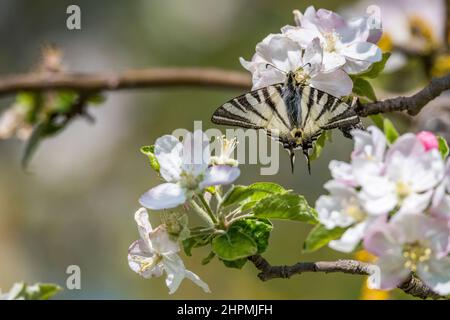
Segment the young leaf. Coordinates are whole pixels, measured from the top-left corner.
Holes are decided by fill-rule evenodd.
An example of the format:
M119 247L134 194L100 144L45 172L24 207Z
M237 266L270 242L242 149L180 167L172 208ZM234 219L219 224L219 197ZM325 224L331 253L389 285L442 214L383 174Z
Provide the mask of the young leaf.
M318 159L327 141L331 141L332 133L332 131L331 130L327 130L323 132L322 132L320 136L316 142L312 153L309 157L311 161Z
M33 285L29 285L23 282L19 282L14 284L10 291L6 294L7 300L48 300L60 291L63 289L57 285L48 283L37 283Z
M223 260L231 261L236 259L245 258L252 255L256 254L257 250L257 246L254 240L245 234L236 229L230 229L224 234L222 234L214 238L212 242L212 250Z
M204 265L208 264L215 256L215 253L211 251L208 255L208 256L203 259L202 258L201 264Z
M437 137L439 145L439 150L441 154L443 159L445 160L449 154L449 147L447 142L443 137L439 136Z
M155 171L159 172L160 168L160 166L154 154L154 145L150 145L152 146L145 146L141 147L140 152L149 157L150 165Z
M254 240L257 246L257 253L260 254L264 252L267 249L270 235L270 233L273 227L270 221L266 219L257 219L251 218L249 219L245 219L239 220L232 224L231 229L236 229L250 237Z
M316 225L310 232L305 240L304 245L303 252L307 253L315 251L321 248L326 245L332 240L340 238L344 232L345 232L346 228L340 228L338 227L330 230L325 228L323 225Z
M182 241L183 248L185 253L188 257L192 255L192 248L194 248L201 247L206 245L210 242L211 236L211 234L200 234L202 235L193 236L186 239Z
M358 78L353 78L353 92L357 95L362 97L366 97L372 101L376 101L377 100L374 89L373 88L369 81L363 78L357 77Z
M257 201L267 196L274 194L282 194L288 191L278 184L265 182L259 182L248 186L241 186L239 185L234 187L227 192L224 197L221 204L222 207L226 207L231 205L240 203L244 202Z
M308 204L304 197L293 193L287 193L285 194L277 194L264 198L257 203L253 209L254 215L259 218L278 219L283 219L306 222L313 224L317 224L317 212L312 208Z
M377 127L381 130L384 130L384 117L380 114L376 114L374 115L370 115L369 117L375 125Z
M52 102L50 106L51 110L61 114L67 113L71 111L72 107L76 102L78 98L78 94L74 91L70 90L62 90L57 92L55 97Z
M241 258L239 259L234 260L230 261L224 260L221 259L221 260L224 264L226 267L231 268L241 269L246 263L247 262L247 258Z
M372 64L370 68L366 71L357 75L359 77L363 77L373 79L377 77L381 74L384 69L387 62L391 55L391 53L390 52L386 52L382 54L382 59L378 62Z
M383 122L383 127L384 131L387 141L391 144L393 144L399 136L399 134L398 132L391 121L389 119L385 118Z

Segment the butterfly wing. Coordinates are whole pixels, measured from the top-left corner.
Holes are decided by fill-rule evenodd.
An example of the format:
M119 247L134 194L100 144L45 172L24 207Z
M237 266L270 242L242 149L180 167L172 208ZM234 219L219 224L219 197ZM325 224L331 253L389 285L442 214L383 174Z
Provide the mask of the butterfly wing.
M253 129L262 129L266 131L268 135L284 144L288 142L290 138L290 133L293 127L290 112L283 98L284 84L277 84L252 91L232 99L221 106L215 111L211 119L214 124L227 125Z
M340 99L315 88L308 86L299 86L300 104L300 108L302 116L300 121L303 132L303 136L304 144L309 144L308 148L312 146L312 142L316 140L324 130L328 130L336 128L345 128L357 125L360 121L359 117L351 107Z

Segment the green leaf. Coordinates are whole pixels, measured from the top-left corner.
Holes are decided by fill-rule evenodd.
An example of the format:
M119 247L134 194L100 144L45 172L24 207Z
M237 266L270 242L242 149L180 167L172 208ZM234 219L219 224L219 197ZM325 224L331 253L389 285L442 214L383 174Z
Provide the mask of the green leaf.
M229 261L221 259L221 260L224 264L226 267L231 268L241 269L246 263L247 262L247 258L241 258L235 260Z
M384 130L384 117L380 114L376 114L374 115L370 115L369 117L375 125L377 127L381 130Z
M211 251L208 255L208 256L203 259L202 259L201 263L202 265L206 265L214 258L216 254L215 253Z
M245 234L253 239L257 246L257 253L261 254L267 249L270 235L270 233L273 227L270 221L266 219L259 219L251 218L249 219L245 219L239 220L232 224L231 229L236 229L241 232Z
M389 119L385 118L383 122L383 127L384 131L387 141L391 144L393 144L399 136L399 134L398 132L391 121Z
M331 130L327 130L322 132L315 144L314 147L313 151L309 158L310 158L311 161L318 159L327 141L331 141L332 133L332 131Z
M391 55L391 53L390 52L386 52L382 54L382 59L378 62L372 64L370 68L366 71L357 75L359 77L363 77L373 79L377 77L381 74L384 69L387 62Z
M55 97L51 104L49 105L50 109L57 112L58 113L63 114L68 112L72 110L72 107L76 102L78 98L78 94L74 91L68 90L62 90L57 92Z
M209 234L203 234L195 236L190 237L182 241L183 248L186 255L188 256L192 256L192 248L194 248L201 247L206 245L210 242L212 234L211 236L210 232Z
M212 242L212 249L218 256L220 258L224 260L230 261L238 259L243 258L256 254L257 250L257 245L254 240L242 232L236 229L230 229L225 233L220 235L214 238Z
M47 300L49 299L62 290L62 288L55 284L45 283L37 283L33 285L29 285L23 282L15 283L9 292L6 294L8 299L15 300Z
M156 171L159 172L160 168L160 166L154 154L154 145L150 145L152 146L144 146L140 148L141 153L142 153L148 157L150 162L150 166Z
M275 194L282 194L288 191L278 184L266 182L259 182L248 186L243 186L241 185L235 186L226 193L222 201L221 206L224 207L244 202L247 203L252 201L258 201L270 195Z
M340 238L344 232L345 232L346 228L340 228L338 227L330 230L325 228L323 225L316 225L310 232L307 237L304 243L303 251L306 253L312 252L317 250L328 244L332 240Z
M449 154L449 147L447 142L443 137L439 136L437 136L438 141L439 145L439 150L441 154L443 159L445 160Z
M88 97L87 102L94 105L99 105L105 102L106 100L106 96L101 93L95 93L97 94L93 94Z
M264 198L257 203L253 209L255 216L260 218L277 219L282 219L305 222L313 224L318 224L317 213L314 209L310 207L304 197L293 193L287 193L285 194L277 194Z
M354 76L353 81L353 92L357 95L362 97L366 97L372 101L376 101L377 100L375 92L370 82L363 78L357 77L356 79Z

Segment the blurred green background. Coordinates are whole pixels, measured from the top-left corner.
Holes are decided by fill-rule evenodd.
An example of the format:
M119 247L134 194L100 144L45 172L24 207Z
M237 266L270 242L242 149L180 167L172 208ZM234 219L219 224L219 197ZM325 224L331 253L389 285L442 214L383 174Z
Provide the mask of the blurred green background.
M205 129L212 126L209 120L214 108L242 91L174 88L108 93L106 104L91 110L96 119L94 126L79 118L61 134L45 141L38 150L27 173L20 168L20 158L24 145L16 139L0 142L0 287L6 292L15 281L40 282L55 282L65 287L67 266L74 264L81 267L82 290L65 290L57 297L67 299L117 299L356 299L360 297L364 277L336 274L306 274L286 280L259 281L254 265L248 264L242 270L228 269L216 260L204 267L199 263L208 253L207 249L194 250L193 257L185 259L186 265L210 285L213 294L205 294L189 281L184 281L175 295L169 296L163 279L145 280L130 270L127 263L127 248L138 236L133 216L139 206L137 199L145 191L158 183L158 179L139 150L139 146L151 144L159 136L170 133L176 128L192 129L194 120L203 120ZM66 67L72 71L92 72L167 66L211 66L242 71L237 57L251 58L257 42L267 35L292 22L292 9L304 10L308 5L333 9L348 6L348 1L270 1L252 0L214 1L203 0L127 1L50 1L0 0L0 37L4 41L0 53L0 75L27 72L37 65L42 44L52 42L64 50ZM324 192L322 186L330 177L327 165L331 159L347 160L353 143L335 132L333 142L328 145L320 159L312 164L313 175L309 176L302 156L297 162L295 175L291 175L286 152L281 152L281 171L275 176L259 176L259 165L244 165L238 183L247 184L257 181L274 181L305 195L311 204ZM325 248L314 254L301 254L301 248L309 227L302 224L276 222L266 257L274 264L290 264L301 261L352 257ZM66 9L69 4L79 4L82 14L82 30L66 30ZM3 98L0 103L1 110L9 106L13 98ZM155 225L159 217L156 212L151 218ZM394 297L405 297L396 291Z

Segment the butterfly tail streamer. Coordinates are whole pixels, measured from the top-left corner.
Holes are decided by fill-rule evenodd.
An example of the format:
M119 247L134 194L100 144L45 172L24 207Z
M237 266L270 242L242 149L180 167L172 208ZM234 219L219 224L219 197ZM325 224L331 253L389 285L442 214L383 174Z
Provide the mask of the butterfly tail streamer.
M308 172L311 176L311 163L308 151L308 149L304 149L303 152L306 158L307 164Z

